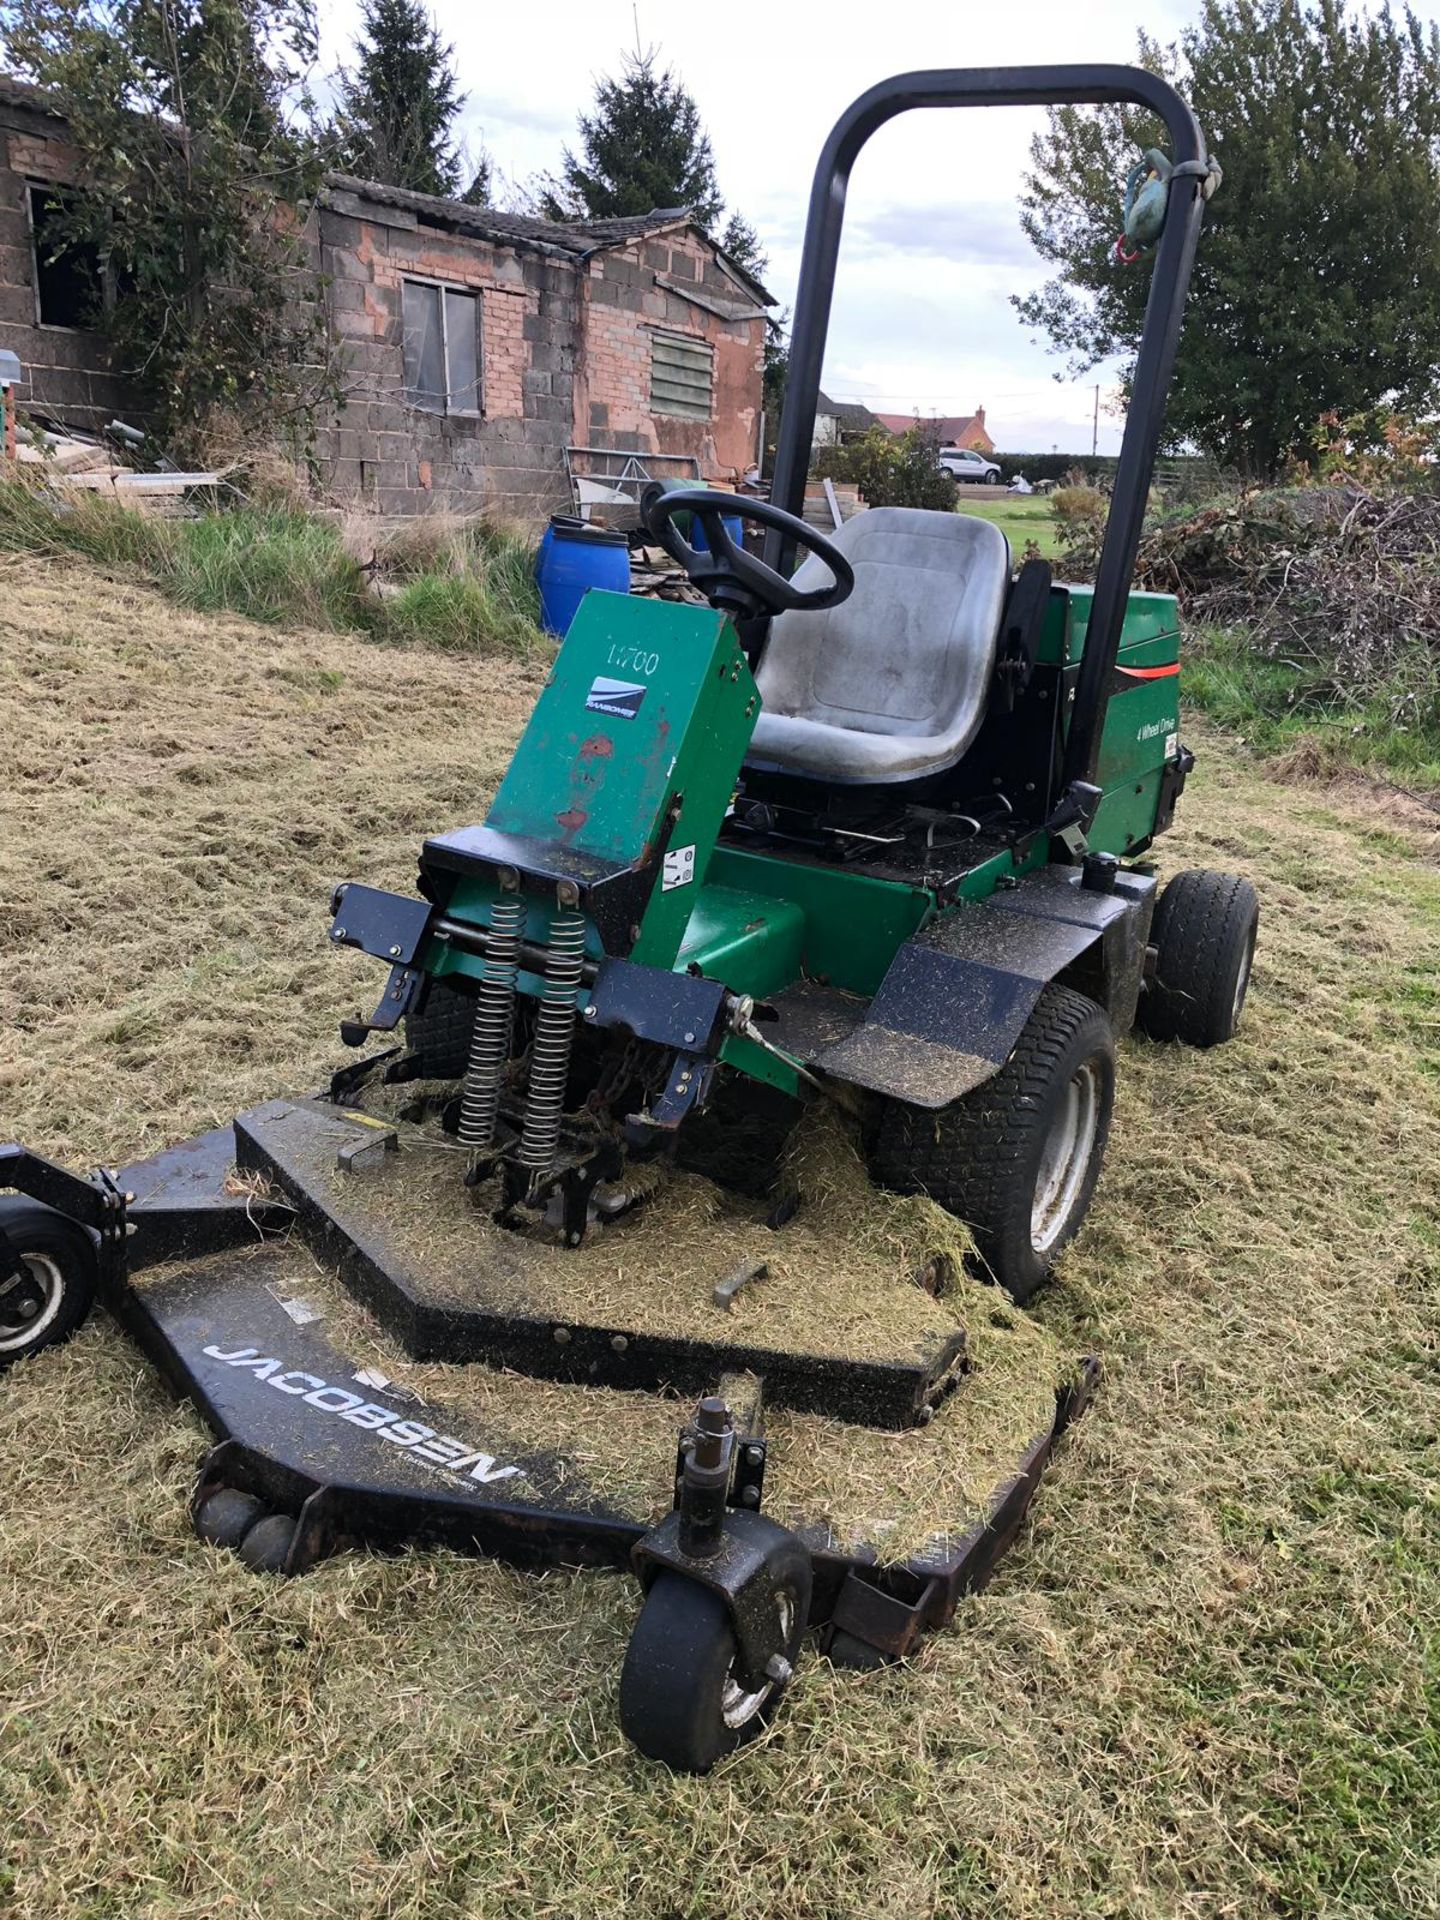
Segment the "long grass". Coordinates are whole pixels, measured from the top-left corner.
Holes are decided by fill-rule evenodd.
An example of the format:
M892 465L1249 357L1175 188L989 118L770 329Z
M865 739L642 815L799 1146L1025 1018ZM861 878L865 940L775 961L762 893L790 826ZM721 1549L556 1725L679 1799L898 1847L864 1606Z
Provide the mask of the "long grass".
M361 562L337 520L297 508L236 506L181 519L147 517L88 490L61 495L26 481L0 481L0 550L51 556L70 554L144 578L180 605L201 611L239 614L265 623L334 632L357 631L388 643L433 646L448 651L528 653L541 645L531 544L519 534L478 520L437 519L380 535L369 566Z

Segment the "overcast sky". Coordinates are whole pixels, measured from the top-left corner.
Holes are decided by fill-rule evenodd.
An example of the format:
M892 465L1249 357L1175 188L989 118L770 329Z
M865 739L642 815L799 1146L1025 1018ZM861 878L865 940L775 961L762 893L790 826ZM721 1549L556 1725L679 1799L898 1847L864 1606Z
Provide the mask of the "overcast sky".
M694 95L711 138L721 192L753 223L770 258L767 283L782 304L792 307L811 176L826 133L849 101L883 76L913 68L1133 59L1138 24L1169 40L1198 9L1187 0L1009 0L876 0L730 7L623 0L534 0L527 7L472 0L431 0L467 95L462 137L485 147L502 174L515 181L556 167L599 75L618 72L626 48L653 43ZM1015 194L1030 137L1044 117L1021 109L904 114L873 136L853 174L823 385L833 398L860 399L878 411L966 414L982 403L997 447L1017 451L1089 451L1095 384L1057 384L1061 361L1027 336L1007 300L1046 277L1019 228ZM357 0L322 0L328 63L344 60L358 14ZM1121 424L1101 398L1100 451L1117 450Z

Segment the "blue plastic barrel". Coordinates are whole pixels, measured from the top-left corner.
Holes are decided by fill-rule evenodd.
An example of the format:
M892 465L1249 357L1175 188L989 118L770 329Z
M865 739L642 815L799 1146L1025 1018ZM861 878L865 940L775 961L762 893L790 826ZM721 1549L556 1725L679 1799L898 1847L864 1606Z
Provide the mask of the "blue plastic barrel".
M536 561L536 578L541 600L541 624L547 631L564 637L586 592L591 588L628 594L630 587L630 564L627 538L623 532L590 526L575 518L557 515L552 518L542 539Z
M739 515L721 514L722 524L736 547L744 547L744 523ZM696 516L690 536L690 544L698 551L710 551L702 522Z

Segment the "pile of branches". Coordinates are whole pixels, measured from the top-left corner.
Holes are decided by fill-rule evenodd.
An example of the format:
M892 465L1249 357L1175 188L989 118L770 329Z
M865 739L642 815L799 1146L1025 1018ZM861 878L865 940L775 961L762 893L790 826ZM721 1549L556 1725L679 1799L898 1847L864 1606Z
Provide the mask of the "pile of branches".
M1190 621L1251 629L1266 652L1325 672L1342 689L1362 689L1418 662L1440 681L1440 493L1428 490L1373 489L1347 484L1250 492L1151 524L1141 539L1134 585L1177 595ZM1067 568L1094 558L1094 532L1081 525L1066 555Z

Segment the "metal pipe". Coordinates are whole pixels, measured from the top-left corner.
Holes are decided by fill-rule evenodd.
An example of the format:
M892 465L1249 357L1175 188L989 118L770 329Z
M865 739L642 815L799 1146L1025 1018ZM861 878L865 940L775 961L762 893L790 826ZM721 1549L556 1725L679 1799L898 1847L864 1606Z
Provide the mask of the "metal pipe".
M485 957L491 952L489 928L443 917L436 921L431 931L431 937L454 946L465 952ZM549 959L550 948L523 940L518 949L520 968L544 976ZM580 972L581 984L588 986L593 984L599 973L599 963L588 958L582 961Z

